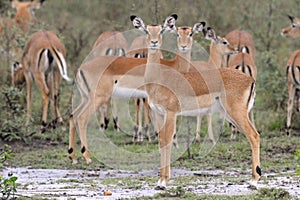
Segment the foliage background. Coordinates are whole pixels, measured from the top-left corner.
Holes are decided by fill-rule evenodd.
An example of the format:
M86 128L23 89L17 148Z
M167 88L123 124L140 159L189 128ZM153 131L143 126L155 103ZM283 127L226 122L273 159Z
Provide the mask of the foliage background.
M36 11L36 17L40 23L31 32L45 28L56 32L61 38L67 49L67 58L70 76L73 77L76 69L81 63L89 52L94 42L102 31L115 29L121 31L129 30L133 28L128 16L133 14L142 17L146 23L161 23L164 18L172 13L177 13L179 17L177 25L191 25L200 21L206 21L208 26L214 27L218 35L224 36L230 31L236 29L242 29L251 33L254 38L256 50L256 64L258 69L257 88L257 98L255 108L256 126L264 133L272 130L283 131L285 127L286 115L287 89L285 81L285 65L289 56L300 46L300 40L281 37L280 32L282 28L290 24L287 14L297 16L300 6L297 0L280 1L276 0L254 1L228 0L224 1L214 0L207 1L201 0L196 1L192 0L151 0L147 1L131 0L124 1L120 0L82 0L47 0L40 9ZM5 55L0 55L0 62L0 90L9 85L10 68ZM2 17L11 17L15 14L10 5L10 1L0 1L0 11ZM61 92L65 94L61 102L61 107L67 107L71 89L63 80ZM199 36L195 39L208 49L209 43ZM293 126L299 128L299 115L294 115ZM40 115L40 104L33 113L37 113L36 120ZM31 35L24 35L24 42ZM1 119L4 117L2 111Z

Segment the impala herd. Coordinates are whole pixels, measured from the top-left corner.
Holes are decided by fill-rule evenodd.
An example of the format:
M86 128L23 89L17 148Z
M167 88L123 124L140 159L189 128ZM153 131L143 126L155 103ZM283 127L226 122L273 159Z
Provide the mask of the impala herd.
M235 30L222 37L217 36L215 31L209 27L205 28L205 22L200 22L190 26L176 27L177 14L173 14L166 18L162 25L146 25L140 17L130 16L134 28L138 29L142 35L135 38L130 46L121 32L115 31L108 31L101 34L94 44L89 56L77 70L76 85L81 97L81 103L73 109L70 115L69 126L70 136L68 153L73 163L78 163L75 156L76 130L80 133L81 151L87 163L91 162L86 134L88 122L92 114L96 112L100 113L100 127L105 131L109 122L109 107L113 105L113 118L115 130L120 130L117 109L113 99L119 98L126 99L134 99L135 109L135 122L133 140L142 141L144 131L151 143L149 128L150 122L158 136L160 159L160 178L157 185L157 189L165 189L170 177L170 161L172 144L176 142L176 126L177 116L193 116L197 118L196 140L200 140L201 117L206 114L208 126L208 134L211 141L215 143L212 125L212 113L219 112L232 125L233 129L231 138L235 138L237 130L242 131L250 142L252 154L252 178L250 184L255 185L261 176L260 161L260 136L254 125L253 110L256 92L256 83L257 71L255 63L255 50L253 38L247 31ZM44 30L34 33L27 42L23 50L21 62L15 61L12 65L12 84L18 84L26 81L27 97L27 116L25 126L29 124L31 116L31 92L32 82L35 81L42 94L43 100L42 123L41 132L46 130L49 101L53 104L55 119L52 124L64 123L59 110L59 86L62 78L70 82L67 72L66 50L63 44L54 32ZM297 110L300 111L300 49L292 54L287 63L286 74L289 96L287 110L287 135L291 132L292 109L295 101L297 101ZM7 27L16 26L26 33L34 21L32 9L41 7L43 0L33 0L29 2L20 2L16 0L12 0L12 6L18 9L14 19L1 23L0 32ZM208 61L195 61L191 60L192 52L193 36L200 33L211 43ZM177 38L177 52L174 58L170 60L164 59L161 49L163 41L162 37L165 33L175 34ZM300 37L300 20L290 16L291 25L283 29L281 35L287 37Z

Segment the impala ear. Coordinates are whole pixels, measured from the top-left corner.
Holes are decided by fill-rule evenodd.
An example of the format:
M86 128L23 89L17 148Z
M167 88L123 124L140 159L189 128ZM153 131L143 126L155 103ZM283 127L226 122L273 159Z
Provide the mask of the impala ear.
M215 32L212 28L208 27L206 31L203 31L204 35L207 40L210 40L217 41L217 37Z
M293 23L293 22L295 18L296 17L288 15L288 17L292 23Z
M193 27L192 31L189 36L193 36L191 35L196 34L200 32L203 32L203 30L206 24L205 22L199 22L201 23L196 23Z
M15 9L19 8L18 7L18 5L19 1L17 0L10 0L12 8Z
M131 17L130 15L131 22L132 20L133 25L135 28L140 30L147 34L149 34L149 32L146 28L144 23L142 19L136 16L132 15Z
M15 61L12 66L12 71L16 72L17 71L22 68L22 64L17 61Z
M166 19L163 26L161 31L160 34L163 34L165 30L172 32L176 32L177 30L176 26L175 24L178 17L177 14L173 14L168 17Z

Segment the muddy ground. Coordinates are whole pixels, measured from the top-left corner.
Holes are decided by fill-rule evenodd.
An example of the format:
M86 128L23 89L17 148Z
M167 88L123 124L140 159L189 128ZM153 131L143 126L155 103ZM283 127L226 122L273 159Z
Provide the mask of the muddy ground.
M18 177L17 183L19 184L15 196L63 199L75 198L79 200L90 199L109 199L132 198L139 197L152 196L162 191L154 190L155 183L158 179L158 170L129 171L115 170L68 170L46 169L16 168L5 168L1 173L5 176L12 174ZM213 194L236 195L249 195L257 192L259 190L249 187L246 181L249 177L250 171L236 170L230 172L226 172L221 170L203 171L192 171L184 169L172 168L172 175L173 179L170 182L168 188L174 188L178 186L178 182L182 183L183 188L187 191L197 194ZM287 191L293 197L300 198L300 177L294 176L292 171L279 174L264 174L258 185L258 189L263 188L281 188ZM128 177L131 181L136 179L136 183L131 184L126 183ZM113 194L110 196L104 196L104 191L109 191Z

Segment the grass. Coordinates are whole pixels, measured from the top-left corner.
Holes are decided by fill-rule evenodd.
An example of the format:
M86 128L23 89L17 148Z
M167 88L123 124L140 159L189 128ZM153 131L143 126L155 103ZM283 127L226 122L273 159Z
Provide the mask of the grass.
M140 170L141 169L153 168L158 169L159 157L157 140L152 133L152 143L148 143L145 139L143 143L132 143L132 131L130 126L126 127L120 132L116 132L110 127L106 132L99 132L98 128L98 124L96 120L92 120L89 125L87 136L93 162L87 166L81 154L79 140L77 134L77 142L75 151L79 160L78 165L72 165L67 153L68 145L68 130L64 130L61 126L54 130L49 130L43 134L36 132L32 138L26 140L25 144L21 142L14 142L10 143L15 154L15 156L7 162L7 166L21 167L25 166L33 168L68 169L100 170L113 168L118 169ZM187 135L187 118L180 118L178 138L179 144L179 149L172 147L172 162L171 166L174 168L185 168L191 170L222 170L225 172L235 172L241 176L237 177L228 175L224 175L224 182L243 184L251 178L251 149L248 141L243 134L238 134L237 138L234 142L230 140L229 130L226 125L221 135L215 134L215 137L218 141L214 147L206 137L206 126L202 127L200 143L193 141L189 147L189 154L187 150L188 144L188 136L192 140L195 134ZM268 179L263 175L269 173L275 173L278 177L283 173L289 172L292 176L296 170L297 162L293 154L299 149L299 136L295 134L287 138L284 133L274 130L266 133L262 130L261 141L261 165L263 176L261 181L267 185ZM170 190L160 193L148 199L247 199L276 199L278 195L284 199L289 199L287 194L283 190L273 189L260 190L252 194L240 196L216 195L197 195L187 190L183 192L181 186L197 187L199 183L203 186L213 183L215 177L205 176L182 176L173 178L170 184ZM114 186L120 188L137 190L141 188L146 184L151 188L155 187L158 177L145 177L136 178L109 178L98 180L101 184ZM193 134L195 131L195 119L190 119L189 123ZM89 187L96 187L94 183ZM214 130L216 134L219 131ZM124 124L121 120L120 124ZM23 197L19 199L27 199Z

